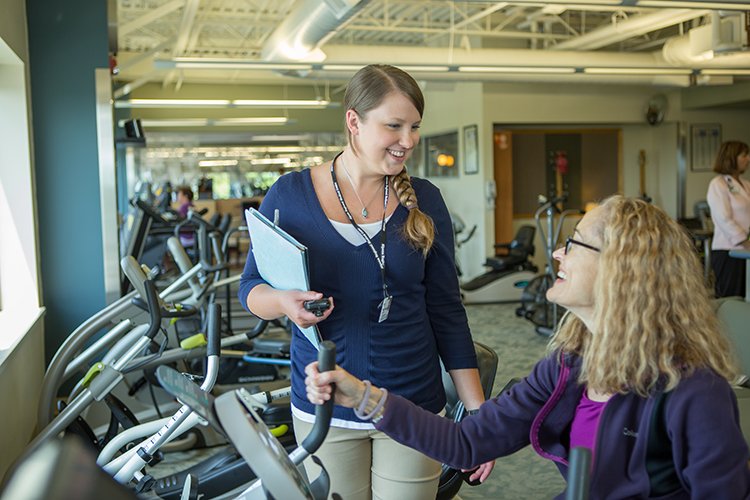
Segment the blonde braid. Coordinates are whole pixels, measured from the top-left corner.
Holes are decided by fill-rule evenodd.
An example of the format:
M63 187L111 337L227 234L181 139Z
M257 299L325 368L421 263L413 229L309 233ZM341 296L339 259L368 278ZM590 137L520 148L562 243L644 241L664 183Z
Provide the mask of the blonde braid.
M435 231L434 224L431 218L418 208L418 201L409 176L405 167L400 173L393 178L393 187L398 197L400 204L409 210L409 214L406 222L403 227L403 234L406 240L416 249L420 249L425 257L431 248L434 241Z

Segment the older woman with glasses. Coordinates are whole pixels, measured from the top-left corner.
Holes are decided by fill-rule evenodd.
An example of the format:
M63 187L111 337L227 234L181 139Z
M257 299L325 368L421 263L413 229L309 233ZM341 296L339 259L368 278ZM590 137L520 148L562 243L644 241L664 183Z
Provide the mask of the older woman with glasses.
M584 216L563 248L553 253L560 270L547 298L568 309L549 345L549 352L524 380L481 406L478 413L457 424L423 411L401 397L358 380L340 368L321 374L314 363L306 367L308 399L317 404L330 398L336 383L335 402L371 419L377 428L398 441L453 466L466 469L531 445L538 454L553 461L567 480L570 451L579 446L592 451L590 498L707 498L744 499L750 496L749 452L740 428L736 398L729 383L736 373L727 341L720 331L693 247L683 229L660 209L640 200L614 196Z

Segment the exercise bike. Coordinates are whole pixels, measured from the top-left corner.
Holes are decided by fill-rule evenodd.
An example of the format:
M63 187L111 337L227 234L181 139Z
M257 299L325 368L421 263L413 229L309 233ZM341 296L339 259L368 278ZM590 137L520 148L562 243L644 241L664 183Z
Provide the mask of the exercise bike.
M567 199L567 193L550 199L540 194L538 200L540 204L534 216L536 226L541 236L546 263L544 272L530 280L522 294L520 307L516 309L516 315L527 319L536 325L535 332L543 336L548 337L552 335L556 326L564 311L561 307L547 300L546 293L553 286L556 276L553 254L557 246L565 218L573 214L582 215L584 211L577 209L560 209ZM542 219L543 214L546 220L546 232L543 227ZM560 215L556 226L555 221L555 215Z
M260 418L258 412L264 405L242 388L228 392L216 398L196 385L182 374L167 366L160 366L156 373L162 386L181 401L186 409L182 414L194 414L198 420L210 424L227 436L259 479L246 486L242 486L218 497L237 500L263 500L271 498L297 500L323 500L328 498L330 485L327 471L316 457L311 458L322 467L320 476L311 483L296 467L319 448L327 434L333 409L333 399L317 407L314 427L305 440L288 455ZM97 466L82 445L75 441L50 441L32 453L15 471L1 497L5 500L20 498L60 500L70 498L85 500L104 498L115 500L134 500L141 497L114 479ZM321 371L333 369L335 362L335 346L327 341L322 343L318 360ZM200 497L192 477L186 481L180 499L195 500ZM218 342L214 339L211 353L218 353ZM168 427L175 428L180 424L176 420ZM142 454L132 454L137 460ZM132 468L128 467L127 476Z
M539 270L529 259L534 255L534 241L535 229L531 226L522 226L517 232L515 238L511 242L494 244L496 255L486 259L484 265L489 268L486 272L460 285L463 302L469 304L515 302L521 301L523 291ZM451 214L453 226L456 251L471 238L476 230L474 225L465 238L460 236L466 229L466 225L457 214ZM457 262L456 266L460 280L462 273Z

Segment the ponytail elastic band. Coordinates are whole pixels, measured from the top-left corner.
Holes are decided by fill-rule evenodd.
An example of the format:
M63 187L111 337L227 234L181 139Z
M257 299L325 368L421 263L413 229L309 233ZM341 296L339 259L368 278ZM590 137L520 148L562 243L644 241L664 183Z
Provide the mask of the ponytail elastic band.
M410 210L418 209L419 207L417 203L414 203L407 207L407 210L412 211Z
M365 409L369 400L371 385L370 380L364 380L365 388L362 400L358 407L354 409L354 412L357 417L362 420L370 420L377 416L384 406L387 398L388 392L386 389L381 389L382 395L375 407L369 414L365 414Z

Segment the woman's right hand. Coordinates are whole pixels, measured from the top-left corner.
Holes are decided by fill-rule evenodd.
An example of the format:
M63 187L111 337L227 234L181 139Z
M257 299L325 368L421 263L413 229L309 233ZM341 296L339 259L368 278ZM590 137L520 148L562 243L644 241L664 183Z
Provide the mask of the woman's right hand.
M359 405L364 395L365 389L364 383L337 365L334 370L323 372L319 372L317 361L309 364L305 369L306 377L305 381L308 400L312 403L318 405L322 404L331 398L332 384L336 384L336 389L334 399L335 404L349 408L353 408Z
M303 329L316 324L326 319L332 312L334 308L333 298L328 296L331 306L323 312L322 316L317 316L304 308L304 301L318 300L323 298L323 294L315 291L307 291L289 290L287 291L280 291L280 306L286 316L294 323Z

